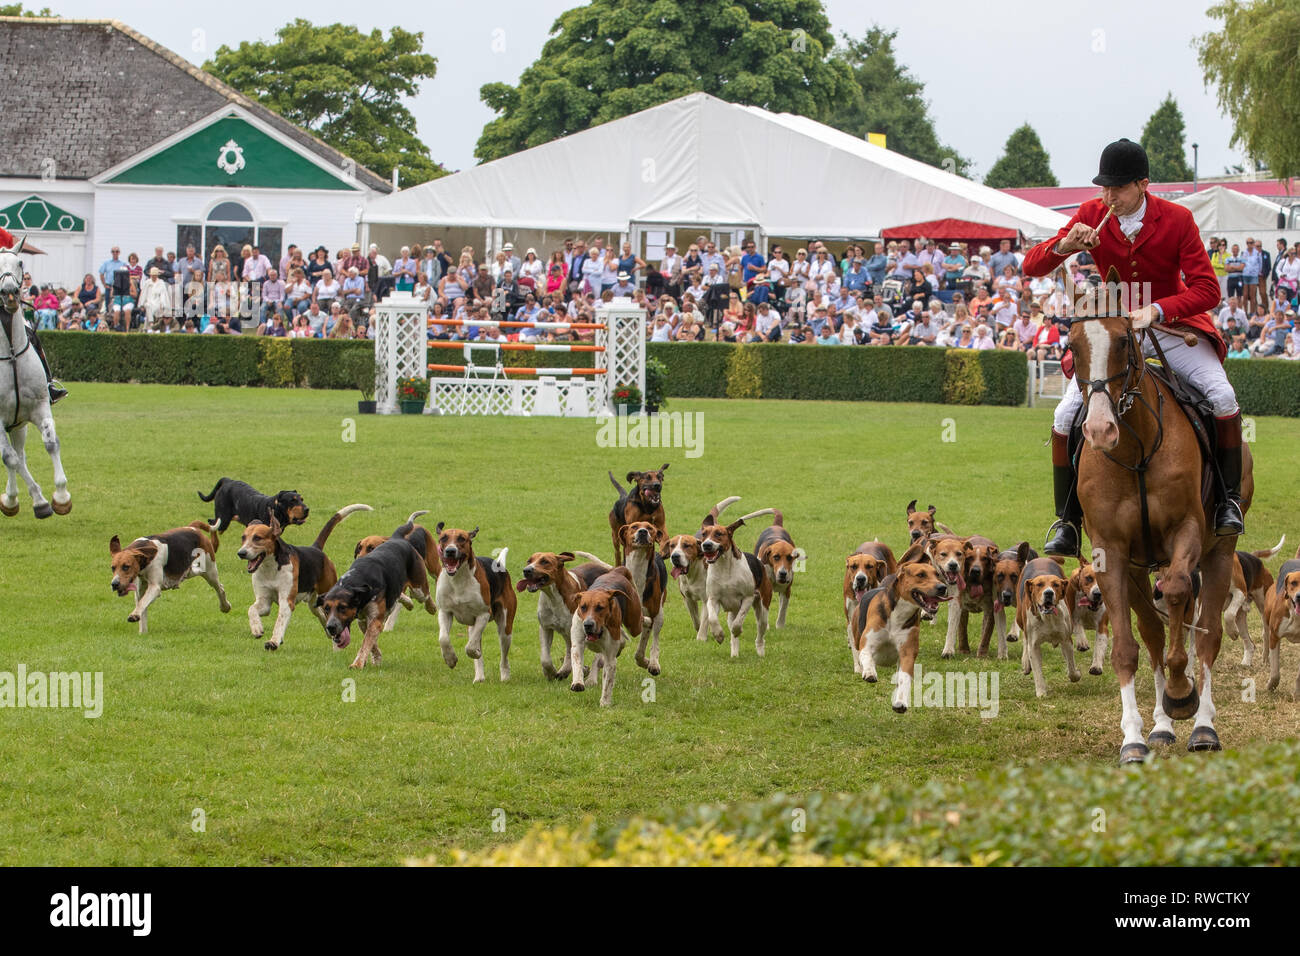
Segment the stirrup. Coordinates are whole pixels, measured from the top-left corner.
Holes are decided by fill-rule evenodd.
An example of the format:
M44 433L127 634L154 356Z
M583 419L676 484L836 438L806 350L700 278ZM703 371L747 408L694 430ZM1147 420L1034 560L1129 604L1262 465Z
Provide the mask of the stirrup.
M1055 521L1048 531L1049 536L1044 546L1044 554L1050 556L1079 558L1080 554L1080 532L1076 524L1062 518Z
M1236 536L1244 533L1244 519L1239 501L1235 496L1229 495L1219 506L1215 515L1215 536Z
M67 389L66 391L57 380L51 380L47 385L51 405L56 403L68 395Z

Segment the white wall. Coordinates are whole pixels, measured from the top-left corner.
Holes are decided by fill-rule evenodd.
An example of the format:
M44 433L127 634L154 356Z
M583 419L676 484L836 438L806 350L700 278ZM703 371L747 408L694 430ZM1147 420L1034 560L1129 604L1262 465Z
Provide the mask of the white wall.
M237 201L249 208L261 225L282 226L284 248L292 242L309 250L323 243L332 253L356 241L356 207L365 203L365 193L318 190L222 189L212 188L98 185L94 198L94 209L89 222L86 271L95 272L117 244L124 262L131 251L138 254L142 264L152 257L155 245L173 252L177 225L184 222L203 222L209 209L219 201Z
M79 281L84 273L87 233L66 233L55 230L29 231L11 222L8 228L13 233L26 236L34 246L43 250L47 255L24 255L24 266L37 284L69 285ZM35 195L86 221L88 229L93 210L93 195L87 182L79 180L8 179L0 182L0 209Z

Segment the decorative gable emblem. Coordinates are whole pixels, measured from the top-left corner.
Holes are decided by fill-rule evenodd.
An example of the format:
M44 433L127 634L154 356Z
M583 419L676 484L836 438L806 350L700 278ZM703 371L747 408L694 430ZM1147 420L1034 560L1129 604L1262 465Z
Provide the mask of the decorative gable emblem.
M231 138L220 149L217 159L217 166L226 173L232 176L245 167L246 163L242 148Z

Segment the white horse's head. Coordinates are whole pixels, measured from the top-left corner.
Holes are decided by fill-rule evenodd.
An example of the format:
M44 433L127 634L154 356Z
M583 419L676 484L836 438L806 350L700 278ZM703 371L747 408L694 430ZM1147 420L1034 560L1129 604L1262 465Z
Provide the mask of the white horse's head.
M16 299L21 287L21 282L23 274L23 264L18 254L17 250L22 248L22 241L18 240L14 249L0 249L0 296L9 299Z

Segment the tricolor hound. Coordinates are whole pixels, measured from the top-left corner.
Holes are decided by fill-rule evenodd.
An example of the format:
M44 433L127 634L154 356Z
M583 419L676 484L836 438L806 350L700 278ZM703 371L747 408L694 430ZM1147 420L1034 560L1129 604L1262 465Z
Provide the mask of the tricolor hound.
M280 522L272 515L269 525L255 520L246 525L237 556L247 562L246 569L251 576L255 600L248 610L249 629L255 638L263 638L264 629L261 618L269 615L272 602L278 606L271 638L263 643L266 650L277 650L282 643L293 611L298 602L306 603L325 626L326 613L316 605L315 598L331 589L338 579L335 567L323 549L333 529L351 513L374 510L367 504L353 504L341 509L329 519L310 546L300 547L283 542Z
M451 645L452 620L468 626L469 630L465 653L475 664L474 684L485 680L481 643L483 632L490 621L496 624L501 654L499 668L500 680L505 681L510 677L508 657L517 602L506 563L508 549L503 548L497 558L475 557L472 543L478 532L477 526L471 532L447 527L440 521L435 529L442 568L436 587L439 627L439 644L448 667L454 667L457 659Z
M877 682L877 665L898 664L897 688L893 696L892 707L897 713L905 713L910 702L915 660L919 649L919 622L922 609L936 610L939 603L948 598L949 588L931 563L923 561L906 561L898 565L896 572L885 577L880 586L864 593L859 600L851 622L858 659L857 671L868 682Z
M139 621L139 634L147 633L147 610L162 591L177 588L183 581L195 576L202 576L217 593L221 612L226 614L232 608L219 580L215 558L218 546L217 531L205 522L196 521L184 528L178 528L153 536L137 538L123 549L116 534L109 542L112 575L110 586L121 597L135 590L137 595L135 605L127 620L133 623Z

